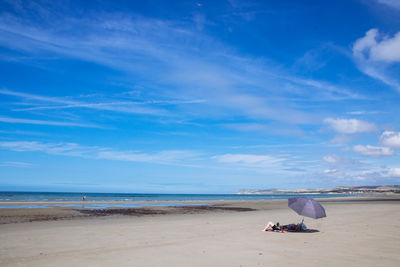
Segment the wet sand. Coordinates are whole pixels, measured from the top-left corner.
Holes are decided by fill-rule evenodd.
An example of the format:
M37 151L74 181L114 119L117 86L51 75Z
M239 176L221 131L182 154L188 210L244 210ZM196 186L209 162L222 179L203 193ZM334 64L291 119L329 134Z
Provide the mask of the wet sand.
M310 266L397 266L400 261L400 197L384 198L330 199L320 200L321 204L325 207L328 217L321 220L305 219L306 226L317 231L310 233L273 233L261 231L268 221L278 221L284 224L297 222L303 219L287 207L287 201L278 200L252 201L219 201L209 202L210 206L203 206L121 208L101 210L91 209L82 210L64 207L37 209L0 209L0 266L108 266L117 264L121 266Z

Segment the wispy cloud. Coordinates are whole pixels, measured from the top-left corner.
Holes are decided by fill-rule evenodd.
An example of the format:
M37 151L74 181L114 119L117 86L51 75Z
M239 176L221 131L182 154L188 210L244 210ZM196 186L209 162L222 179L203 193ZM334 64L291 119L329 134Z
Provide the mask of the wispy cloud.
M214 156L212 157L220 162L227 163L237 163L250 164L252 165L257 164L266 165L271 164L282 161L282 159L275 158L271 156L267 155L263 155L243 154L226 154L218 156Z
M106 147L92 146L84 146L74 143L44 143L33 141L5 141L0 143L0 148L21 152L40 152L53 155L78 157L90 159L101 159L131 162L140 162L171 165L179 165L186 166L189 161L195 160L199 157L200 153L194 151L184 150L170 150L157 152L152 154L132 151L120 151L111 149Z
M3 161L5 162L0 162L0 166L11 167L25 168L35 166L35 164L24 162L7 161Z
M89 128L105 128L99 125L84 123L71 122L57 121L35 120L29 119L14 118L6 117L0 117L0 122L8 123L25 124L41 125L56 126L78 127Z
M101 159L105 159L122 161L135 162L144 162L161 164L174 165L183 165L188 166L186 162L195 159L199 157L200 153L192 151L184 150L170 150L166 151L163 151L152 154L142 153L137 152L115 151L99 151L95 158Z
M292 153L288 152L284 153L282 151L277 153L258 153L260 154L252 153L230 153L211 156L211 159L222 167L228 168L231 170L239 170L237 171L245 170L248 174L252 173L266 175L277 175L284 176L303 175L320 167L317 161L308 157L304 159L304 155L300 156L296 153Z
M253 170L266 171L270 173L274 173L278 172L287 171L288 165L284 165L287 160L288 159L282 156L277 156L257 154L224 154L220 155L216 155L211 158L220 163L233 166L234 167L243 167L248 168ZM292 169L288 171L293 171L293 168L293 166L288 166L291 167Z
M6 13L0 16L0 45L35 57L39 60L43 57L52 56L78 59L104 65L147 80L147 86L151 87L153 93L172 100L170 104L178 104L187 101L197 101L198 106L186 105L180 114L190 114L194 116L225 116L225 114L275 120L293 124L306 124L319 122L320 115L307 110L306 103L299 109L295 101L327 101L359 98L360 96L346 89L335 86L327 82L296 77L285 70L260 58L244 57L235 52L233 48L226 46L213 38L197 31L193 25L179 22L146 18L134 15L114 14L103 14L101 23L90 14L83 18L61 16L49 23L44 16L40 18L41 24ZM157 107L131 102L84 103L57 98L40 97L35 100L54 104L17 109L24 110L86 108L130 113L147 114L162 116L170 115L167 110ZM35 99L32 95L18 94L19 97ZM72 33L71 29L78 28L79 32ZM172 86L175 90L164 90Z
M301 136L306 135L304 131L296 125L286 123L262 123L256 122L258 123L252 122L254 123L232 123L220 124L220 126L224 127L238 131L251 132L257 132L263 135L291 136Z
M368 111L360 110L358 111L353 111L347 112L347 114L352 115L362 115L377 114L382 113L378 111Z
M75 100L71 100L71 97L57 97L43 96L35 94L13 91L5 89L0 89L0 94L14 96L30 101L36 101L40 103L46 103L52 106L43 106L27 108L13 109L16 111L22 111L46 109L57 109L80 108L84 108L115 111L117 112L138 113L145 113L146 109L135 109L135 107L145 105L169 105L192 104L204 103L206 101L202 99L191 100L179 99L154 100L138 101L114 101L115 97L111 97L110 101L97 103L79 101ZM152 110L148 109L148 113L157 115L162 114L160 109L157 113L155 108ZM55 105L57 104L63 104L61 105ZM122 107L128 107L125 109Z
M381 157L390 156L394 155L394 150L388 147L382 147L367 145L357 145L353 147L353 151L361 154L361 155L373 157Z
M330 170L334 169L338 171L345 171L358 169L363 168L367 165L357 160L349 157L336 155L337 154L330 154L332 155L327 155L323 156L323 162L329 166Z
M156 101L137 102L133 101L116 101L100 102L97 103L72 100L66 97L55 97L43 96L35 94L19 92L4 89L0 90L0 94L18 97L27 101L31 101L29 108L14 108L14 111L52 110L57 109L75 109L79 108L84 109L91 109L125 113L132 114L143 114L163 116L170 115L167 110L148 106L146 105L163 104L177 104L200 103L204 100L179 101L175 100L161 101L160 100Z
M98 147L92 147L82 146L75 143L44 143L33 141L5 141L0 143L0 147L14 151L22 152L31 151L36 151L54 155L74 156L85 157L94 157L97 151L102 150L102 148Z
M396 0L377 0L378 3L384 4L388 6L393 8L400 9L400 1Z

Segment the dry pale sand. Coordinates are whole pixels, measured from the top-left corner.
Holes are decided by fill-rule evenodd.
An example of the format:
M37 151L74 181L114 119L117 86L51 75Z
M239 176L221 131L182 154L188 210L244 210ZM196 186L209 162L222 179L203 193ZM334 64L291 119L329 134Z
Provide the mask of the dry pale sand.
M218 202L221 207L231 207L254 208L254 211L238 211L228 209L180 211L169 208L165 214L145 215L131 214L127 215L72 217L64 216L69 212L77 215L77 211L58 211L54 209L47 221L11 223L13 219L0 226L0 266L293 266L400 266L400 202L394 199L387 201L323 201L328 217L320 220L305 219L307 226L320 231L313 233L280 233L260 232L268 220L289 223L298 222L301 218L288 208L285 201ZM16 211L0 209L0 216L12 218L16 216L20 219L22 210ZM61 213L66 219L54 221L54 210Z

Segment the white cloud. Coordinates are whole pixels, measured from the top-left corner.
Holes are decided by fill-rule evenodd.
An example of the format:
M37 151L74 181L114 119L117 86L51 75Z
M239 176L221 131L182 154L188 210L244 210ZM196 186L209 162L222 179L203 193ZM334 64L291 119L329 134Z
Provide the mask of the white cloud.
M389 168L388 173L389 176L396 177L400 177L400 168Z
M368 145L365 146L361 145L357 145L353 147L353 151L361 154L361 155L373 157L391 156L395 153L394 152L391 148L387 147L380 147Z
M377 33L378 35L378 30L376 29L372 29L367 32L365 36L359 39L354 43L353 48L353 54L356 58L361 59L366 59L366 56L364 54L365 50L368 50L367 53L371 47L375 47L376 45L376 40L375 40Z
M338 156L334 155L326 155L328 156L324 156L323 159L325 161L328 163L329 163L333 164L338 162L339 160Z
M381 41L377 40L379 36L379 31L376 29L370 29L363 38L358 39L355 43L353 47L353 52L354 56L360 59L367 60L388 62L386 63L399 62L400 60L400 31L393 38L387 37L383 37Z
M367 32L365 36L359 39L354 43L353 50L353 55L360 70L368 75L400 90L400 84L397 77L392 75L388 70L388 67L392 64L400 61L400 32L396 33L393 37L384 36L382 37L377 29L372 29Z
M338 170L334 169L325 169L324 172L326 174L333 174L338 172Z
M331 118L327 118L323 121L328 124L329 124L332 129L339 133L346 134L350 134L368 132L372 132L376 130L377 128L375 124L355 119L341 119L339 118L335 119Z
M400 132L388 131L384 131L381 136L380 139L380 144L387 147L396 148L400 148Z
M377 0L378 3L384 4L394 8L400 9L400 1L398 0Z

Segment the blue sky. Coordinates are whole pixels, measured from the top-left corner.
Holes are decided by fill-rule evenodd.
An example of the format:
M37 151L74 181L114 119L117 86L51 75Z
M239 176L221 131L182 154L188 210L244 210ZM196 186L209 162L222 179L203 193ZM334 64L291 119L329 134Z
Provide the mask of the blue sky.
M0 1L0 190L184 193L233 193L242 188L312 188L351 185L400 184L400 2L395 0L294 1L38 1Z

